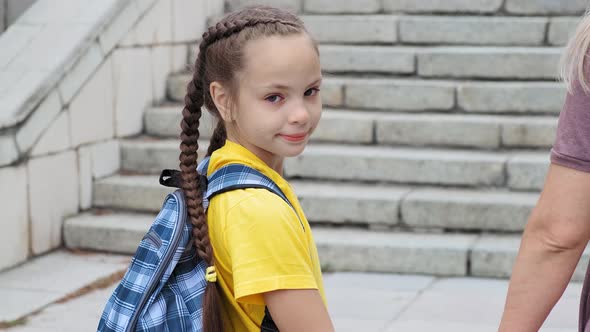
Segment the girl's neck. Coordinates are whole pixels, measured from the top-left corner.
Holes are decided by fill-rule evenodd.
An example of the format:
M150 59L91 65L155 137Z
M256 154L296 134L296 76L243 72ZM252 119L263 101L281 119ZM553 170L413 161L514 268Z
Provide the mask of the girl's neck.
M248 150L256 156L262 161L275 171L282 177L283 175L283 171L284 157L279 156L253 145L249 143L232 136L228 133L227 140L240 145Z

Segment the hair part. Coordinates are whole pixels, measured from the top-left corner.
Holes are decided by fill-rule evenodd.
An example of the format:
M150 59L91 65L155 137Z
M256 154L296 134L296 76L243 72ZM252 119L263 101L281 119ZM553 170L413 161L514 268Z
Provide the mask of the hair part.
M279 9L265 6L253 6L227 15L220 21L205 32L199 45L199 53L195 62L192 78L187 87L187 93L184 100L185 106L182 111L180 153L179 157L183 192L186 198L187 209L193 228L193 238L198 255L210 266L215 266L213 251L209 237L207 218L203 205L203 192L199 185L201 176L197 171L199 125L203 106L217 118L217 125L211 138L207 154L209 156L216 150L223 146L227 137L226 129L209 91L209 87L212 82L219 82L229 89L230 100L234 101L237 97L238 86L236 76L244 67L244 47L248 41L270 36L307 33L301 20L293 14ZM203 327L205 332L222 332L220 287L218 283L208 282L203 303Z
M560 61L560 77L566 84L569 92L572 94L579 83L585 93L590 93L590 86L586 77L588 52L590 45L590 10L588 10L582 18L577 27L574 34L568 43Z

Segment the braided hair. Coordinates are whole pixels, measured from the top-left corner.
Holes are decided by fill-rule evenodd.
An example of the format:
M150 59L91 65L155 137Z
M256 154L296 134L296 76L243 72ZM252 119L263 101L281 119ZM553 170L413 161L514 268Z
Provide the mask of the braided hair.
M182 111L180 153L179 157L183 192L186 198L187 209L193 228L193 238L198 255L211 267L215 265L213 250L209 236L207 218L203 205L203 191L200 181L201 176L197 170L199 127L203 106L217 118L217 124L211 139L207 154L208 156L224 145L227 135L225 126L209 92L210 83L217 81L229 87L230 95L236 96L235 73L243 68L243 48L249 40L275 35L286 35L306 32L301 20L291 13L275 8L263 6L254 6L229 14L203 34L193 72L193 76L187 87L187 93L184 99L185 105ZM208 282L203 303L203 327L205 332L223 332L221 316L220 290L217 282Z

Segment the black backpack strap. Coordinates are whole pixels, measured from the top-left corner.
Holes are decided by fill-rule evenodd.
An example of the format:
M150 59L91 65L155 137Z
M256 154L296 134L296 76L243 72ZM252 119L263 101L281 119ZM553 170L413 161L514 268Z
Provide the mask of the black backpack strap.
M159 183L164 186L168 187L181 188L181 180L180 171L176 170L168 169L164 169L161 173L160 177L159 178Z
M279 332L278 328L274 322L270 313L267 306L266 308L265 306L265 314L263 320L261 324L261 332Z
M159 179L160 184L167 187L180 188L182 187L182 183L181 172L178 170L168 169L164 169L161 173ZM199 185L202 192L205 192L207 187L207 182L206 171L208 167L210 157L207 157L198 165L197 170L199 174Z
M182 183L181 172L177 170L165 169L161 173L159 180L160 184L167 187L182 188ZM199 175L198 185L199 185L201 192L206 192L208 180L207 177L203 175Z

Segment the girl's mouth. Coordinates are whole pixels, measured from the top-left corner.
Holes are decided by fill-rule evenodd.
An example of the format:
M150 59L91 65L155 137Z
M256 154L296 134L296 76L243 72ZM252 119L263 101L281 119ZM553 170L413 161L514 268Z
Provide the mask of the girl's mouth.
M306 136L307 138L307 133L301 133L292 135L279 134L279 136L288 141L293 142L299 142L305 140Z

